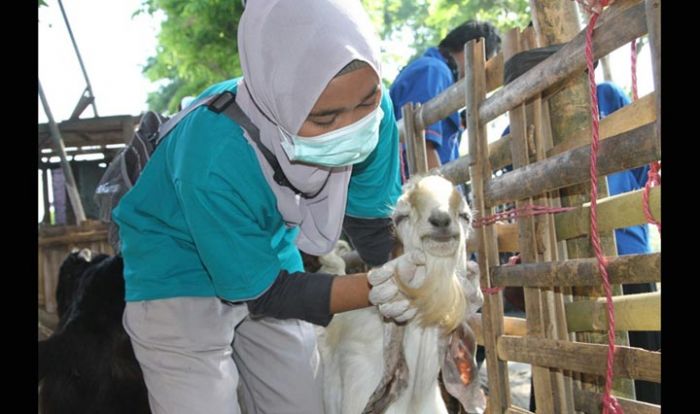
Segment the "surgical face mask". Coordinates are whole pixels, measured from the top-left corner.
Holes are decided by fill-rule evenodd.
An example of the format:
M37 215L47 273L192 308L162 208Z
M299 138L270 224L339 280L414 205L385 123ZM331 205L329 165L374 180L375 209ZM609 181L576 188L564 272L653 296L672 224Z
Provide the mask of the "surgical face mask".
M379 127L384 114L380 106L363 118L354 123L327 133L313 137L301 137L287 132L278 126L284 138L281 144L290 160L331 167L351 165L364 161L374 149L378 143Z

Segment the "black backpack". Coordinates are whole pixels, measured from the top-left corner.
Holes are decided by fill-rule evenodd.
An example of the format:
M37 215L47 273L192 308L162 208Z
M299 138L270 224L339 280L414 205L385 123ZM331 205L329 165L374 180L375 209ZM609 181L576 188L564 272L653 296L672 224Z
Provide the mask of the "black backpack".
M118 227L112 220L112 212L122 198L135 184L153 153L162 140L168 135L183 118L199 107L205 106L210 110L218 114L223 113L246 130L251 138L270 164L274 171L274 180L279 184L288 187L301 196L308 197L292 185L285 176L272 152L260 142L258 129L235 102L235 94L229 91L198 99L171 118L152 111L146 112L142 117L132 139L112 160L98 183L94 198L99 210L99 217L101 221L109 224L108 240L117 255L121 252Z

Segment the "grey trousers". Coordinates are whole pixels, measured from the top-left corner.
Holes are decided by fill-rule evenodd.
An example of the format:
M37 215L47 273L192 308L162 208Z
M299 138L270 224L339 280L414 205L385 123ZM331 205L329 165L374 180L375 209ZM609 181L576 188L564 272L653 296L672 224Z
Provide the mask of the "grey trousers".
M151 409L156 414L208 414L231 413L308 414L323 413L322 390L322 374L313 325L297 320L279 320L272 318L251 319L245 305L228 305L215 298L182 297L173 299L127 302L122 322L131 339L136 357L142 369L147 387Z

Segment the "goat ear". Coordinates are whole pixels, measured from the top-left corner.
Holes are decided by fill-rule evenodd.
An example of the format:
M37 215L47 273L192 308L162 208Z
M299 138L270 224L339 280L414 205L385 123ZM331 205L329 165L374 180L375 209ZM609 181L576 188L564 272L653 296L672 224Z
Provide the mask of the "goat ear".
M481 391L477 365L475 360L476 346L476 338L472 330L466 322L462 322L448 339L448 344L442 366L442 376L445 388L449 394L456 398L467 412L483 413L486 405L485 397Z

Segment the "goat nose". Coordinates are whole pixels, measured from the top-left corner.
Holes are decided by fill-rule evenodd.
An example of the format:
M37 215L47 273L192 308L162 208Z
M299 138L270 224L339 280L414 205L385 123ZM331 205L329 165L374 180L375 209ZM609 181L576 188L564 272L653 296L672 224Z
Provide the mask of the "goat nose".
M449 214L445 212L441 211L435 211L431 213L431 214L428 220L430 224L437 228L446 227L450 225L451 219Z

